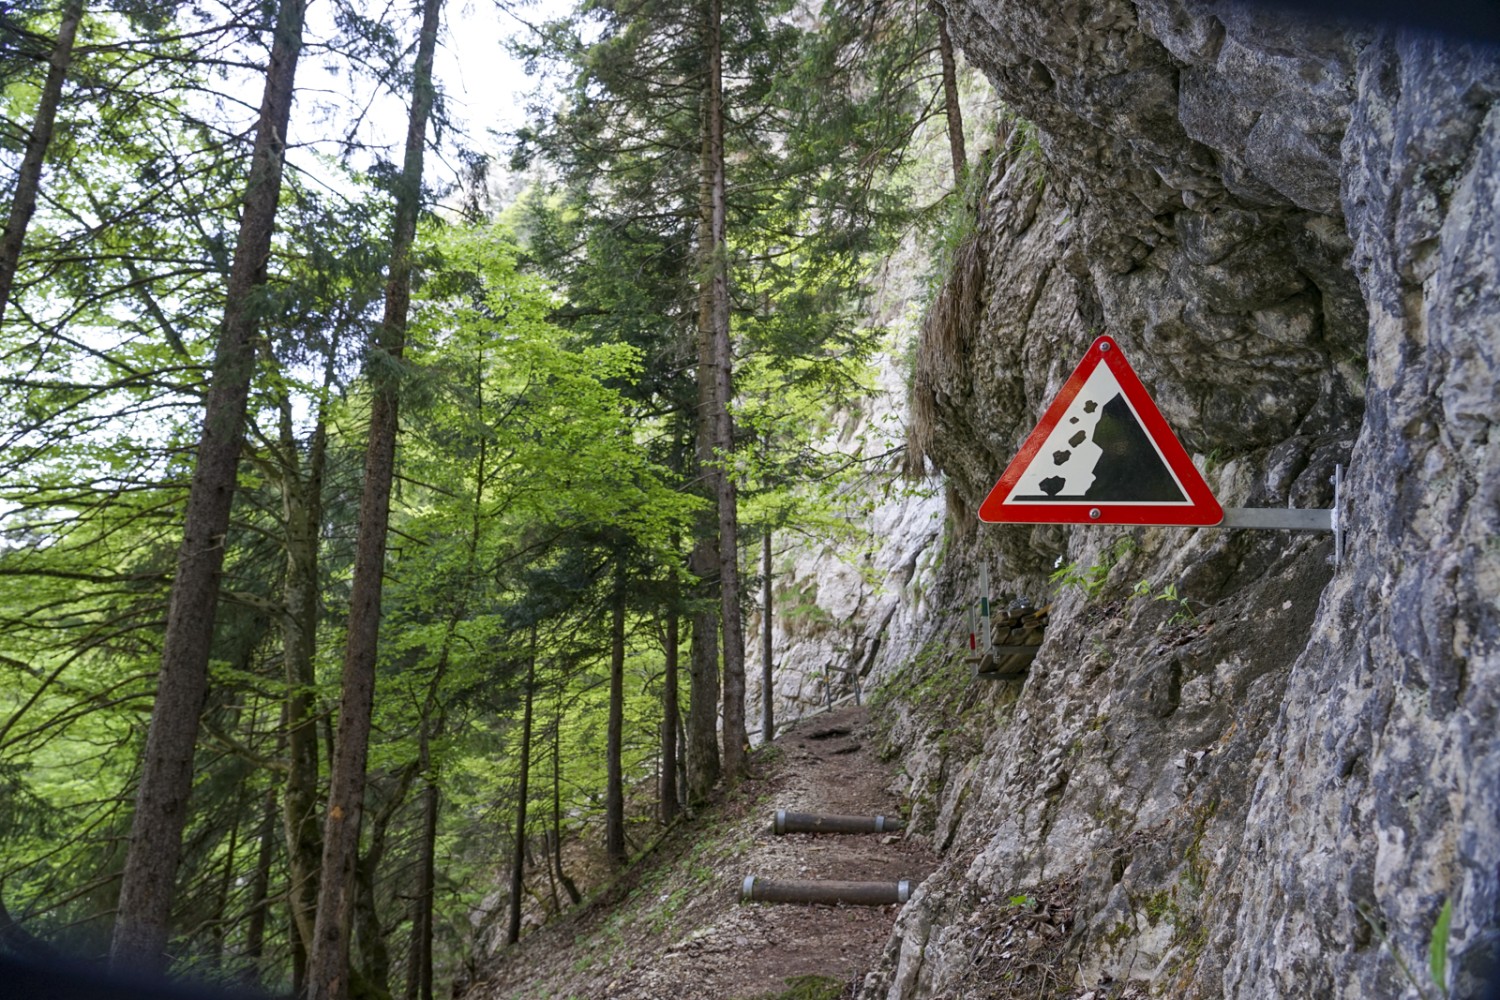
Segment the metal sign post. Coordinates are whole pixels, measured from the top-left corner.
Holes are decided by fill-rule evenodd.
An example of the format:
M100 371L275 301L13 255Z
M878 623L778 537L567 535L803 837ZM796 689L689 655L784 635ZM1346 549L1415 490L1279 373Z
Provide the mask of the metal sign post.
M1344 524L1341 516L1343 468L1340 464L1335 466L1335 473L1330 481L1334 487L1334 507L1327 509L1253 508L1224 508L1224 518L1216 527L1225 528L1260 530L1329 531L1334 533L1334 566L1342 562L1344 534Z

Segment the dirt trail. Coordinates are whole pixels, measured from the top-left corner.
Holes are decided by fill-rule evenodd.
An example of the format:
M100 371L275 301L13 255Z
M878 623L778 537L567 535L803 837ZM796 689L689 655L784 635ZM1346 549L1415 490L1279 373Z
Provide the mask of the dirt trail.
M818 976L850 985L858 980L883 949L898 908L739 904L739 889L746 874L776 879L910 880L913 888L936 867L936 857L900 835L773 835L770 824L775 810L896 817L899 805L886 789L891 769L878 761L865 709L849 707L802 721L757 754L757 775L687 828L673 832L608 894L580 913L539 930L501 956L464 995L465 1000L529 1000L552 997L594 1000L743 1000L781 996L797 977Z

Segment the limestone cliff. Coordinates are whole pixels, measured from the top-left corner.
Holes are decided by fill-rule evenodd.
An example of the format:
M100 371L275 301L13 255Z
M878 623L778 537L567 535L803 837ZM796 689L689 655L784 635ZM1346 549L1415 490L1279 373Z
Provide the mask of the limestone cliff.
M914 828L945 852L946 863L905 910L883 964L866 979L864 997L988 996L1003 979L1041 996L1356 997L1478 996L1500 944L1500 454L1494 433L1500 410L1500 57L1396 29L1319 25L1241 3L1188 0L944 0L959 44L1036 136L1001 135L975 231L918 352L912 451L945 474L951 502L943 560L918 629L927 646L871 654L890 699L889 751L902 759ZM1225 505L1329 507L1333 464L1347 464L1347 554L1335 568L1328 536L1212 529L1066 529L976 525L972 512L1097 332L1116 337ZM970 683L960 650L961 613L985 564L998 596L1054 600L1048 638L1023 681ZM1432 944L1447 955L1443 984L1431 981ZM1073 566L1072 587L1047 580L1057 565Z

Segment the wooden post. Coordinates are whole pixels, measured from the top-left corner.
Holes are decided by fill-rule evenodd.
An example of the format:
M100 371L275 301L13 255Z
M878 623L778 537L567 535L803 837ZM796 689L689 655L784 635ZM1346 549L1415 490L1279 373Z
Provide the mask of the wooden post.
M907 879L896 882L859 882L824 880L816 881L775 881L748 876L742 881L741 902L844 904L850 905L881 906L906 902L910 896L910 884Z
M865 817L809 814L777 809L773 821L773 832L778 835L790 833L873 833L897 832L904 829L904 821L883 816Z
M993 652L993 644L992 621L990 599L990 582L987 562L981 565L981 582L980 613L982 621L983 635L983 648L985 652Z

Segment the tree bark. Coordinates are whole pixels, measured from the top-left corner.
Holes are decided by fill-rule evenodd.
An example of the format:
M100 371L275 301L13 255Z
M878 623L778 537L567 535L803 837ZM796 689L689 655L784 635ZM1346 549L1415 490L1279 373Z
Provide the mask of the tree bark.
M535 631L533 627L531 651L527 663L519 767L519 775L515 821L515 838L513 847L507 944L514 944L519 940L521 927L523 882L526 850L526 833L533 710L533 698L535 674Z
M309 446L306 478L300 474L290 403L283 400L281 418L282 492L286 561L283 589L284 608L282 617L283 665L287 691L285 727L289 765L284 787L283 818L290 883L286 898L292 925L293 982L299 994L305 982L308 955L311 950L322 848L318 793L320 766L314 701L316 637L318 614L319 529L322 517L322 491L326 454L326 425L322 403ZM333 381L333 347L325 367L324 390Z
M417 762L411 762L401 769L389 796L372 818L367 846L364 854L356 859L355 870L356 898L354 906L353 936L361 961L348 970L352 991L358 996L385 998L390 996L391 955L386 933L379 916L376 882L385 854L390 823L404 804L418 769Z
M664 672L662 706L663 712L661 735L661 769L659 785L660 815L663 824L669 825L677 819L677 758L679 635L680 629L674 581L674 594L667 611L664 626Z
M564 871L562 863L561 838L561 780L560 757L561 727L563 711L563 687L559 681L554 712L552 750L552 860L558 880L563 886L573 906L579 904L582 898L576 884Z
M228 909L237 874L236 865L240 828L238 820L242 810L243 800L234 801L232 816L218 892L215 902L215 914L211 931L210 966L216 970L223 971L228 924Z
M717 514L704 512L695 526L695 538L688 565L698 582L699 607L693 612L690 668L691 684L686 751L690 803L705 799L719 780L721 765L718 744L719 682L718 615L705 607L708 598L717 598L721 568L718 563ZM695 425L694 456L702 490L716 510L719 496L715 441L717 403L710 281L700 283L696 376L698 396ZM709 167L708 89L705 85L705 101L698 234L701 273L708 275L712 269L713 246L712 213L713 177Z
M624 804L622 760L625 639L625 587L622 550L618 556L611 598L612 615L611 628L610 685L608 713L606 761L607 768L605 848L609 861L622 866L628 858L624 826Z
M309 983L310 1000L344 1000L348 995L349 924L354 902L354 883L374 689L384 565L398 422L398 399L393 367L403 355L410 296L412 247L420 205L426 125L435 99L432 72L442 0L424 0L403 169L397 190L390 267L378 344L369 367L374 385L344 663L338 737L331 774Z
M746 746L744 638L740 602L737 499L733 471L734 439L729 405L732 398L732 345L730 339L726 227L727 211L722 64L721 0L708 0L705 40L708 67L702 166L703 252L705 256L700 288L699 316L700 340L710 340L708 352L713 388L709 417L714 455L713 481L718 515L718 568L723 644L723 774L733 781L744 775Z
M945 9L935 0L930 0L929 7L937 19L945 111L950 147L950 153L956 189L962 187L967 169L967 163L961 107L959 101L954 50L948 28L948 18Z
M265 930L270 906L269 890L271 869L274 858L279 807L277 789L273 786L266 790L262 811L262 818L257 835L258 842L257 859L250 887L250 896L244 952L248 967L243 978L252 985L260 981L259 967L264 951Z
M705 800L718 782L720 774L720 762L717 739L717 723L719 703L718 664L718 616L710 610L698 610L693 614L690 653L690 678L691 682L686 745L687 776L689 788L689 802L696 803Z
M193 754L208 684L207 669L231 506L235 490L249 387L254 364L257 290L264 284L282 177L284 148L307 0L284 0L280 6L242 211L239 236L229 277L224 320L221 326L188 500L182 542L170 597L162 659L123 875L111 947L112 966L154 972L165 967L169 920L192 781Z
M53 135L56 115L68 70L71 64L75 37L83 15L83 0L67 0L63 8L57 35L49 59L49 64L17 177L10 212L0 242L0 325L10 299L27 230L35 209L43 165Z
M433 971L432 958L433 908L435 889L435 855L440 802L439 786L430 771L431 765L428 737L424 731L422 739L420 767L424 774L423 802L420 853L418 863L418 881L413 903L411 939L408 962L406 1000L433 1000Z
M763 585L762 608L762 699L761 726L763 743L770 743L774 737L772 622L773 599L772 574L772 531L769 524L765 527L762 543L762 573Z

